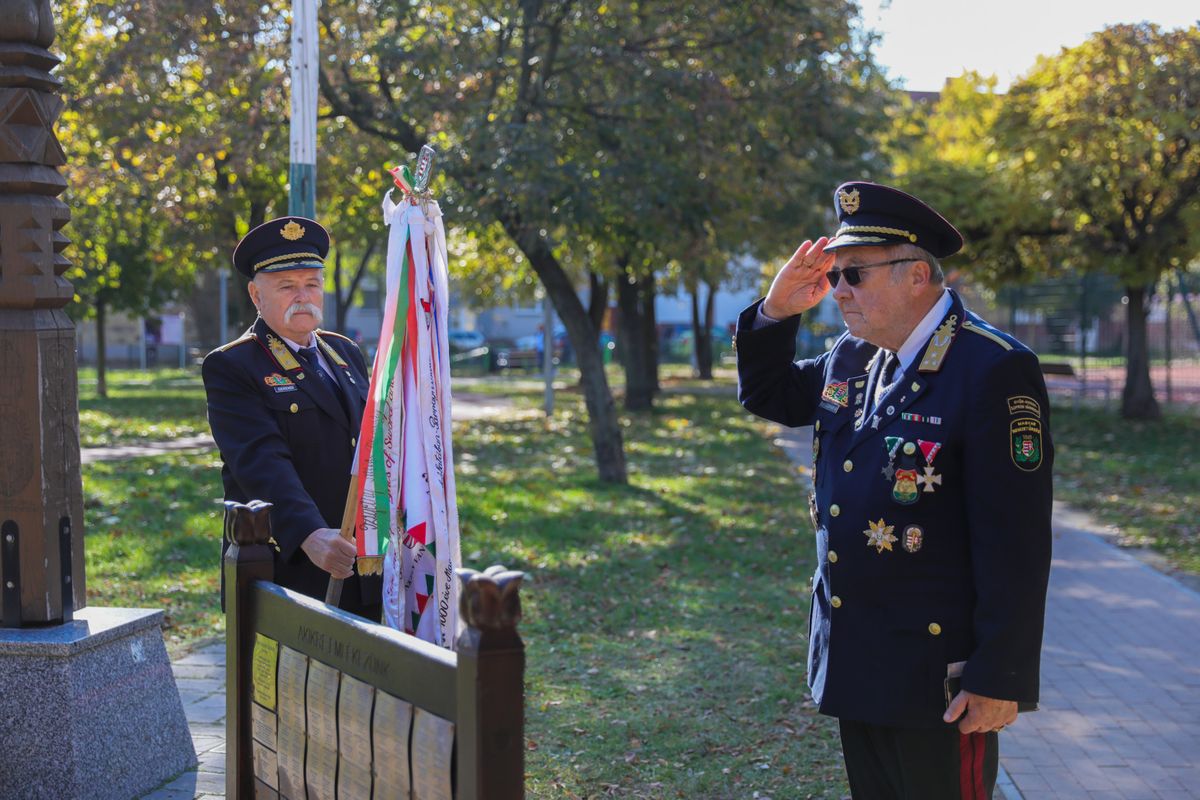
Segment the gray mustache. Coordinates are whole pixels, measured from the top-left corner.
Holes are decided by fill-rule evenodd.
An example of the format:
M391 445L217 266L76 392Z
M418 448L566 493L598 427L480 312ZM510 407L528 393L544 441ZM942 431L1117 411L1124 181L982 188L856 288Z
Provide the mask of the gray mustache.
M297 303L290 306L285 312L284 318L285 322L289 324L296 313L305 312L312 314L318 324L322 321L323 316L321 308L311 303Z

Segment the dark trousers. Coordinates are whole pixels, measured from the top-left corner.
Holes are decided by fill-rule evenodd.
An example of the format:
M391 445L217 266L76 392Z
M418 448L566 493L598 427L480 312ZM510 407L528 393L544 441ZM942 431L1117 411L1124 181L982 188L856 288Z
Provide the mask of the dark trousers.
M839 720L844 759L853 800L990 800L994 791L998 768L998 737L996 733L961 734L955 726L935 729L916 729L898 728L853 721Z

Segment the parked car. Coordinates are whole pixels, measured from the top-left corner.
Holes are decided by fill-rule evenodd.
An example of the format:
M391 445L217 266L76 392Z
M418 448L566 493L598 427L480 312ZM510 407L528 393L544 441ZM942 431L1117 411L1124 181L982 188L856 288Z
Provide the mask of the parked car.
M477 349L487 345L487 340L481 332L472 330L450 330L447 336L448 343L451 354L459 353Z
M522 340L502 339L491 340L488 345L490 353L490 368L494 371L505 369L536 369L539 365L539 354L536 348L530 346L529 338L524 336Z

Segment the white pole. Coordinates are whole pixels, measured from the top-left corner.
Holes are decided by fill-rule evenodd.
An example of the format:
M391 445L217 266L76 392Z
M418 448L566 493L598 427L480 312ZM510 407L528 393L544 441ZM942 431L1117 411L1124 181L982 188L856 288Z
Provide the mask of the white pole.
M543 324L543 362L545 382L544 408L546 416L549 417L553 415L554 401L554 394L553 383L555 375L554 352L554 338L553 329L554 313L553 306L547 294L543 300L544 319Z
M315 218L317 96L318 92L318 38L316 0L293 0L292 11L291 119L290 123L289 214Z

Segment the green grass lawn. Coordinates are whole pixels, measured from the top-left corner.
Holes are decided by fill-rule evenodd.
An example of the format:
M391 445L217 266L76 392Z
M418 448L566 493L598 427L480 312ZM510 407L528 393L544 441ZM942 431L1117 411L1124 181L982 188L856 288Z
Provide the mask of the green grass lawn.
M158 440L208 433L208 426L205 414L205 395L198 369L145 371L109 369L107 373L109 395L106 399L97 397L95 369L84 368L79 373L80 440L82 447L94 447L118 444L128 444L147 439Z
M1113 413L1092 409L1054 408L1051 426L1056 449L1055 498L1094 514L1101 521L1118 528L1122 544L1152 548L1164 554L1174 567L1200 576L1200 451L1200 414L1179 412L1166 413L1160 422L1123 421Z
M513 396L516 418L456 424L455 440L464 561L480 568L496 562L527 571L522 632L527 644L528 791L531 798L649 797L764 798L843 797L845 790L834 725L812 712L803 684L808 580L813 568L811 534L797 472L769 442L768 428L737 407L727 374L717 387L689 380L685 370L668 370L656 412L623 418L631 484L617 488L597 482L576 377L564 370L552 421L541 417L542 385L535 377L513 375L464 387L464 392ZM220 520L218 460L214 455L177 455L85 465L87 579L90 603L167 608L166 636L172 652L224 631L217 604ZM1161 424L1129 423L1097 411L1056 408L1052 422L1057 450L1056 496L1121 527L1130 542L1156 546L1182 567L1200 573L1195 509L1200 507L1200 469L1191 457L1200 447L1200 424L1194 416L1168 416ZM90 411L114 419L112 430L91 430L92 437L155 437L167 420L179 430L204 432L203 392L193 374L115 381L109 401L84 397Z
M625 419L630 486L610 487L597 482L578 392L565 386L556 399L557 413L551 421L528 411L511 421L477 421L455 426L463 559L476 568L498 563L530 572L522 633L527 643L528 789L531 798L638 797L840 797L846 794L835 728L811 709L803 683L809 578L813 556L806 504L794 471L765 435L766 428L739 409L727 384L724 393L667 394L656 412ZM218 462L213 455L175 455L85 466L87 575L90 603L167 608L166 638L174 653L190 642L224 633L217 605L220 522ZM541 384L512 380L518 410L540 407ZM168 401L146 386L138 402ZM114 403L138 389L114 386ZM148 417L128 427L145 427Z

